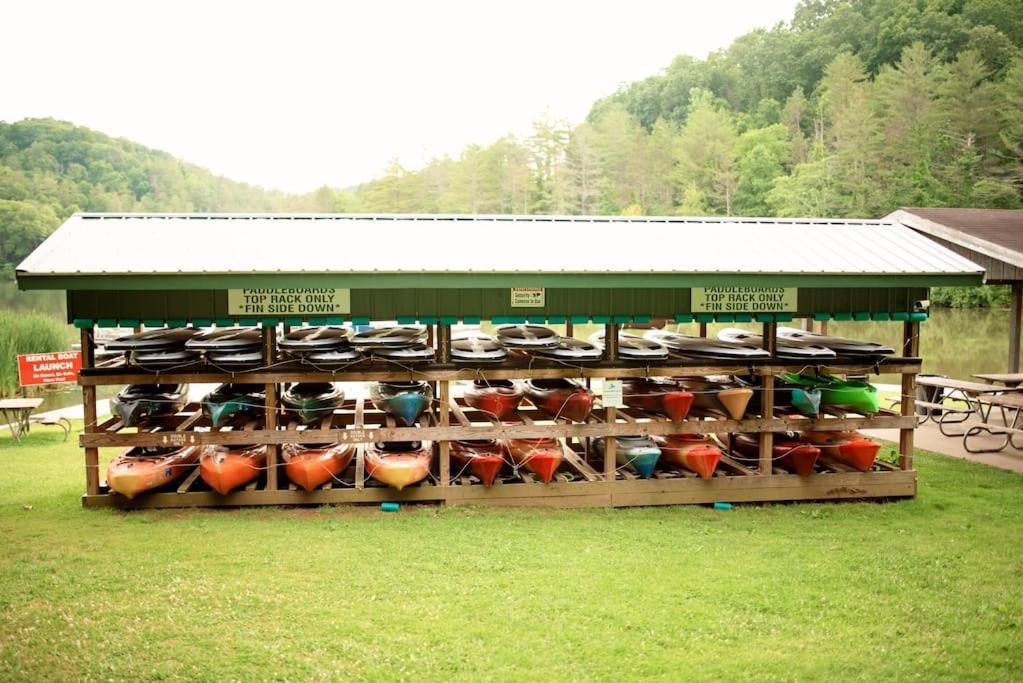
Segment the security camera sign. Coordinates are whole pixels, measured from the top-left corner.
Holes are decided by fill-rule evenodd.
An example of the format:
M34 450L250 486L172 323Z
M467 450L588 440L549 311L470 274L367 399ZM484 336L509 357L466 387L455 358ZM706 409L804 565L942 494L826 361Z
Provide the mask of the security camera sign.
M746 313L769 312L793 312L797 311L798 288L767 287L695 287L691 289L691 311L695 313Z
M281 316L310 315L337 315L350 313L350 290L335 288L252 288L248 289L228 289L228 315L255 316L268 315Z

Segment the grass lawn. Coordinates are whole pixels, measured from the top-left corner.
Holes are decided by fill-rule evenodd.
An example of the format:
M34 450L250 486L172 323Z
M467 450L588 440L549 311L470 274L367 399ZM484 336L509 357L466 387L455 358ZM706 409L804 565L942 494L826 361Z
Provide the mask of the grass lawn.
M898 502L740 506L728 512L699 507L577 511L407 508L394 515L367 508L271 509L123 512L81 509L82 454L51 428L38 428L20 445L0 436L0 679L319 679L324 678L661 679L896 678L1006 680L1023 677L1023 476L926 453L919 453L920 493L916 500Z

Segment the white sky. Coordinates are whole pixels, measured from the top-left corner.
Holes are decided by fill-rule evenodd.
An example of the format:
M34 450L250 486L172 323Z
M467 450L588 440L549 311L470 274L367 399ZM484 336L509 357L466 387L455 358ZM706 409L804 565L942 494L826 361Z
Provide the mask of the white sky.
M392 157L413 168L435 155L456 155L468 143L486 144L506 133L528 134L530 122L546 111L577 124L595 100L627 82L658 73L680 52L702 57L753 28L790 20L797 0L633 0L626 2L551 0L360 2L287 0L271 3L213 1L136 2L5 0L0 15L0 120L51 116L138 141L237 180L295 192L309 191L321 185L350 186L378 175Z

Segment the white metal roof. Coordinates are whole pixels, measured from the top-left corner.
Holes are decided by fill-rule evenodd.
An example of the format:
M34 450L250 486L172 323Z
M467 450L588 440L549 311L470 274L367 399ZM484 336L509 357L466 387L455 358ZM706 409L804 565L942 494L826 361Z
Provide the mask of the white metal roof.
M739 218L286 214L74 214L17 267L20 275L303 273L560 273L917 274L978 274L984 269L902 225L882 220Z

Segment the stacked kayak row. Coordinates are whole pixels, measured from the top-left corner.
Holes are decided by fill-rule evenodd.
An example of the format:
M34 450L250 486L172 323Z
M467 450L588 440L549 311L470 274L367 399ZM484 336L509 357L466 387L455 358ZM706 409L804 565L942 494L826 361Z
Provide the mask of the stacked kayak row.
M160 328L122 337L105 343L104 353L125 353L126 363L146 370L163 371L201 363L228 371L259 368L264 365L261 334L259 328L169 329ZM371 359L403 364L428 363L436 360L436 350L427 343L427 327L410 325L374 328L356 333L344 326L304 327L290 331L278 340L279 361L297 361L314 367L335 370ZM604 331L597 331L585 341L560 335L544 325L500 325L493 336L477 332L464 333L452 339L450 347L451 359L456 364L483 366L534 358L570 364L596 363L604 358ZM716 340L653 329L642 334L619 332L617 358L624 362L655 364L675 359L740 363L771 360L772 356L764 349L761 335L731 327L720 332ZM814 363L843 358L875 363L894 353L893 349L876 343L814 334L785 327L779 328L774 358Z

